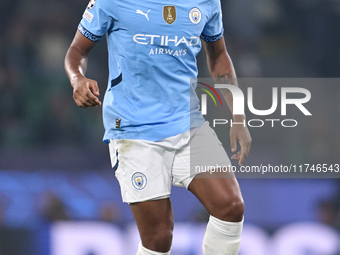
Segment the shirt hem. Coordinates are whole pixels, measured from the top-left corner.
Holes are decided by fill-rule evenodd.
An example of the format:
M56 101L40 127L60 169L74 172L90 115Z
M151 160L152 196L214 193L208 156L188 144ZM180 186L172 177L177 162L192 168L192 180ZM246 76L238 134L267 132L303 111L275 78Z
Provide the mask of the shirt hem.
M187 125L186 124L184 128L177 129L172 132L164 132L165 130L169 130L174 124L172 123L168 123L165 125L160 126L162 127L154 127L150 128L147 132L139 131L127 131L111 130L105 133L103 140L104 143L108 144L110 141L110 139L127 139L146 140L154 142L173 136L177 135L186 131L190 129L191 128L199 127L203 125L205 121L203 117L202 119L196 120L193 122ZM179 122L175 124L180 126L181 126Z

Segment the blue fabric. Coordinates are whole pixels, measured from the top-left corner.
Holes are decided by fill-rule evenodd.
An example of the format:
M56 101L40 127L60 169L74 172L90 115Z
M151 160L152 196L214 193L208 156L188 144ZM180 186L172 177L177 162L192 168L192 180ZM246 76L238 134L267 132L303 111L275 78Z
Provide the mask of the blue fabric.
M198 127L205 122L199 110L199 101L195 93L196 82L189 82L191 78L196 79L197 73L196 57L201 49L201 34L205 33L203 39L210 40L222 35L223 30L220 0L176 1L169 2L165 0L158 1L152 0L139 1L135 0L118 1L114 0L96 0L95 4L86 9L79 27L79 31L90 40L96 41L105 34L107 35L109 58L109 81L103 104L103 117L105 130L104 141L108 142L111 139L139 139L155 141L181 133L193 127ZM111 88L111 81L116 79L122 74L122 81ZM120 119L120 125L116 127L116 119Z

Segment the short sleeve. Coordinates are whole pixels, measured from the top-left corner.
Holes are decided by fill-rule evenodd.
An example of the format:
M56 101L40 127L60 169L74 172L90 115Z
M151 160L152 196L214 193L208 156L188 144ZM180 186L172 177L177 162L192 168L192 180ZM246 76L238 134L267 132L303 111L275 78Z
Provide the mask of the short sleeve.
M89 39L96 42L101 40L102 36L108 32L112 24L112 18L108 14L108 10L105 6L105 0L90 0L90 1L82 17L82 19L78 27L79 32Z
M214 42L219 40L222 38L224 30L223 28L222 15L221 4L220 0L212 0L211 3L211 13L209 18L205 26L201 35L201 39L208 42Z

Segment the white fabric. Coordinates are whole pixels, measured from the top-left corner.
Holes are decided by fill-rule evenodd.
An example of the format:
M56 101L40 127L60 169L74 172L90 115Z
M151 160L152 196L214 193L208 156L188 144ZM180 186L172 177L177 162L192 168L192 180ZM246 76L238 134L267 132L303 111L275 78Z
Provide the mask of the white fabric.
M143 140L134 140L122 139L110 140L109 144L112 167L115 165L118 158L118 167L115 174L120 184L123 202L132 203L165 198L170 196L172 184L181 187L188 187L193 178L199 173L195 169L199 166L205 168L202 166L231 166L230 161L225 151L217 137L213 129L211 129L207 121L201 127L189 130L183 133L155 142Z
M220 220L212 216L210 216L205 235L203 241L203 255L237 255L239 250L243 225L243 220L240 222L228 222Z
M170 251L166 252L167 253L162 253L154 251L152 251L144 247L143 246L140 242L139 245L139 247L136 255L170 255Z

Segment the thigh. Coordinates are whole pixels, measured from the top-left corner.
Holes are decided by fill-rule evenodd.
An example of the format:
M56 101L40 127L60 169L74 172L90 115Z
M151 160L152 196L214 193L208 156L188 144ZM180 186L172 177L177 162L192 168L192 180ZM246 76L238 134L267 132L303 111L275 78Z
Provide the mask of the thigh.
M210 215L211 215L222 220L231 221L241 221L243 216L244 207L243 200L239 185L237 180L233 174L226 174L224 175L216 173L212 174L208 173L201 173L194 178L189 185L188 189L197 197L206 209Z
M243 201L239 185L237 180L232 172L222 171L220 170L228 170L231 165L229 158L217 136L213 129L206 123L191 136L190 151L190 173L193 178L188 185L188 189L197 197L211 215L222 220L235 221L241 221L243 216Z
M139 231L143 246L151 250L162 252L167 252L170 250L172 238L172 233L174 225L173 213L170 199L168 198L158 200L142 202L130 204L131 209L133 214Z

